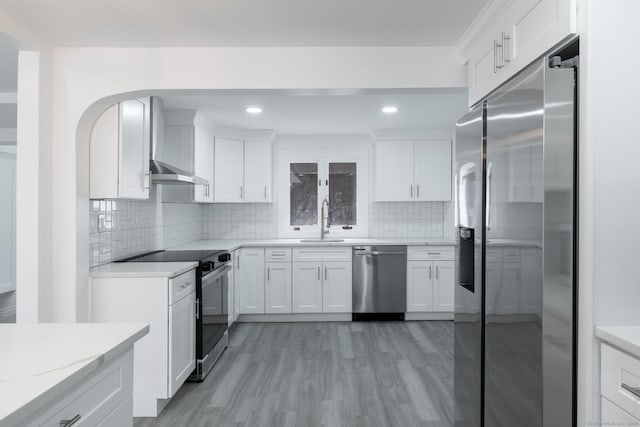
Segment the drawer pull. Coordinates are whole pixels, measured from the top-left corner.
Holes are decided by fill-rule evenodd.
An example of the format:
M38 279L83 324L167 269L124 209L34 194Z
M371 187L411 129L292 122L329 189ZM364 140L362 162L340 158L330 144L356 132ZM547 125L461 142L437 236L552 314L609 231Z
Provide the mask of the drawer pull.
M81 415L79 414L77 415L71 419L65 420L61 420L59 425L61 426L59 427L69 427L73 425L81 419Z
M628 385L624 383L621 384L622 389L626 390L627 391L633 395L638 398L640 398L640 387L633 387Z
M190 286L191 286L191 282L186 282L180 285L181 290L182 289L184 289Z
M427 252L428 255L441 255L441 253L439 252Z

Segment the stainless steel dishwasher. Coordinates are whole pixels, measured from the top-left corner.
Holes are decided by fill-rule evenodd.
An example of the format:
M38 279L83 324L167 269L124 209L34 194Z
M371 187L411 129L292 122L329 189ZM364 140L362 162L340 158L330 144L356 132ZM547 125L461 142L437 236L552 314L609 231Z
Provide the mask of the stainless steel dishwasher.
M353 320L388 319L403 320L406 309L406 289L407 251L406 246L353 246L352 265L353 269L352 304Z

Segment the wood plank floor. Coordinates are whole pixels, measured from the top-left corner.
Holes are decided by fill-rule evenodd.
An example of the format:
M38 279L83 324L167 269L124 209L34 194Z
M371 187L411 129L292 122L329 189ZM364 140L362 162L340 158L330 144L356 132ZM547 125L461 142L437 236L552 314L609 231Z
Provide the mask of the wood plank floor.
M445 321L398 322L300 323L242 323L234 329L228 349L203 383L186 383L158 418L138 418L133 421L135 427L158 426L305 426L360 426L367 427L408 426L448 427L452 425L453 401L453 323Z

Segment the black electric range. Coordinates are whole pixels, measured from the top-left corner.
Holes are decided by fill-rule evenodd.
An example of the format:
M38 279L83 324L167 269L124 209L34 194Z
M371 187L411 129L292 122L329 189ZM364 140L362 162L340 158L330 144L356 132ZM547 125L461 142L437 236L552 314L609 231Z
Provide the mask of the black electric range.
M228 344L228 282L227 273L230 268L231 255L226 251L218 250L165 250L147 253L119 260L119 262L198 262L196 269L196 368L188 380L193 381L202 381L221 355Z

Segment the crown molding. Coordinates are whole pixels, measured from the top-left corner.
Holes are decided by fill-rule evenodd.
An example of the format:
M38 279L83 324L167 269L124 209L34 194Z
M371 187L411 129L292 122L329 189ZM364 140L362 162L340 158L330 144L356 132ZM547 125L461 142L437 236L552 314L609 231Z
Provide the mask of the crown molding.
M469 26L458 40L454 46L454 50L459 57L465 62L468 60L471 53L476 46L478 42L504 14L508 7L512 4L514 0L489 0L489 1L474 20Z

